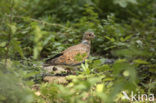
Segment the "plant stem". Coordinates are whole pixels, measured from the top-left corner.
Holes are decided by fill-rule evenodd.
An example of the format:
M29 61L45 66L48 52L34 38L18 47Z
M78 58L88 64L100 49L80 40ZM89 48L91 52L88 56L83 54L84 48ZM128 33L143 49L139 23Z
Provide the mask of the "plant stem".
M8 36L8 43L6 47L6 51L5 60L5 67L7 67L7 60L9 56L9 51L11 38L12 33L10 28ZM14 4L14 0L9 1L11 2L10 5L10 9L9 7L10 11L9 22L10 25L13 21L13 12Z

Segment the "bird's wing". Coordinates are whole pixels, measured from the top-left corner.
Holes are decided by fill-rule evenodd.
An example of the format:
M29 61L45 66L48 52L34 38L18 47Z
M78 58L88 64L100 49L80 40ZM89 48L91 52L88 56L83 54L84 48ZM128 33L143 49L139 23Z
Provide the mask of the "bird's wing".
M52 60L53 60L63 55L63 53L60 53L54 56L55 57L50 58L45 61L45 64L50 64Z
M51 59L50 63L53 65L75 65L80 63L84 61L89 55L90 51L90 47L86 45L82 44L79 44L68 48L61 53L63 54L53 59Z

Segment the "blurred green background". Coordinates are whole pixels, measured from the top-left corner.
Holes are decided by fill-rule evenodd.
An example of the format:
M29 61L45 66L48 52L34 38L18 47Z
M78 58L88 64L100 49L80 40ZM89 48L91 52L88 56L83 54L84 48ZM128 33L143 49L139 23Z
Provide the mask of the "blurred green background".
M0 0L0 103L114 103L129 103L130 101L123 98L122 91L126 91L130 96L131 91L142 94L156 94L156 15L156 0ZM59 53L68 47L80 42L84 32L88 30L94 31L96 38L92 42L91 55L87 63L82 66L83 70L76 75L69 75L67 78L73 81L65 85L59 84L52 84L46 83L40 80L35 76L42 72L41 64L43 63L45 59L49 58ZM37 83L40 88L40 96L35 95L36 91L30 88ZM116 61L112 64L105 64L106 59L112 59Z

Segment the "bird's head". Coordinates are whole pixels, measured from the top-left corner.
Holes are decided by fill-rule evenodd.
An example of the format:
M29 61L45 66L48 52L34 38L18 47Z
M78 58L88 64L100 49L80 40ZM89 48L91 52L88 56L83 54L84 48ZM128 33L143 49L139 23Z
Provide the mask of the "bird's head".
M83 40L90 40L94 38L95 38L95 36L93 32L85 32L83 38Z

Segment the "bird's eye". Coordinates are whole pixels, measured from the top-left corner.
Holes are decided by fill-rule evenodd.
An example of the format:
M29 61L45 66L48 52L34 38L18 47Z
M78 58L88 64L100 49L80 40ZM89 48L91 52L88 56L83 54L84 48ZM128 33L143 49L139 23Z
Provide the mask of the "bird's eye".
M89 34L89 36L92 36L92 34Z

